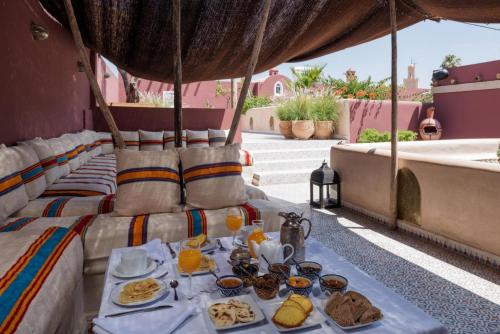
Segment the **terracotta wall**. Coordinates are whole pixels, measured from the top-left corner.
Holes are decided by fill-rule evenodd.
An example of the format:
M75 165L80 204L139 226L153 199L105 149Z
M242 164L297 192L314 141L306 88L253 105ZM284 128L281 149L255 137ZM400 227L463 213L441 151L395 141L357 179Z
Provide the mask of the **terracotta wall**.
M1 75L0 86L0 143L12 144L19 140L29 139L38 136L46 138L57 136L63 133L81 130L84 126L87 117L87 123L91 122L91 115L85 113L90 104L90 89L84 73L78 72L77 66L78 56L70 33L49 17L36 0L2 0L0 4L0 20L2 24L0 31L0 39L2 43L2 52L0 52L0 71ZM41 25L49 30L49 38L42 41L33 40L30 30L31 21Z
M435 117L440 121L443 129L443 139L467 138L483 138L500 137L500 80L496 78L500 73L500 60L489 62L458 67L449 69L449 77L439 82L439 87L433 88L436 111ZM478 83L475 78L480 74L482 81ZM457 82L453 85L449 83L453 78Z
M113 115L120 130L127 131L136 131L140 129L148 131L174 130L174 123L173 108L167 108L139 107L115 106L111 106L110 108ZM183 108L183 128L194 130L205 130L209 128L216 129L229 129L234 113L233 109L211 108L213 109L201 108ZM94 127L96 131L110 131L100 111L96 110L93 117L94 123ZM241 142L241 130L239 127L235 141Z

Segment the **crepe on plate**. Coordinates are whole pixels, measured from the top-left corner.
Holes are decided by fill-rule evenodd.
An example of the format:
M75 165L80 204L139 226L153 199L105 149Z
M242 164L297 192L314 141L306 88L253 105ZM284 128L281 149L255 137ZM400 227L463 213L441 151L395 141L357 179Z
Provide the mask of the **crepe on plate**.
M160 290L160 285L152 278L148 278L146 279L132 282L125 284L120 292L119 299L120 304L128 304L137 302L146 301L151 299L155 296L156 292Z
M249 304L239 301L235 299L231 299L226 303L217 303L212 305L208 308L208 312L211 319L215 326L219 328L231 326L238 323L247 323L253 321L255 318L255 313L251 308Z

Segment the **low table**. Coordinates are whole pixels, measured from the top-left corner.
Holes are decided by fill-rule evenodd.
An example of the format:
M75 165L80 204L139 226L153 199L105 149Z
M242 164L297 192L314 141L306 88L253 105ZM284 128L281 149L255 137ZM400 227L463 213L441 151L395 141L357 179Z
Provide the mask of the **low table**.
M447 333L447 329L440 323L364 272L313 238L309 238L306 242L306 259L323 264L323 273L336 273L348 278L349 282L348 290L358 291L368 297L374 305L382 310L384 318L376 324L357 330L344 331L336 326L331 326L325 322L320 326L306 332L309 333L395 333L417 333L442 334ZM115 313L124 310L112 304L110 300L110 293L116 282L121 281L110 274L110 268L119 262L120 254L125 248L112 250L105 277L105 284L98 317L103 317L107 314ZM176 259L172 259L164 244L166 258L166 263L169 273L161 279L168 282L172 279L179 280L179 301L173 301L173 291L163 303L175 306L192 303L183 296L182 291L188 287L188 277L179 276L176 269ZM210 300L222 298L218 291L210 293L200 291L212 290L216 287L214 278L209 274L207 275L193 276L193 294L198 294L199 298L195 303L202 307ZM206 325L206 318L199 307L195 315L188 318L174 333L216 333ZM275 327L265 321L253 327L244 327L237 330L231 330L230 333L269 333L276 332ZM221 275L231 273L231 266L226 262L231 251L221 252L217 249L212 255L217 263ZM232 238L221 238L222 243L227 249L231 249ZM278 233L268 233L272 238L279 238ZM257 303L265 302L257 297L252 293ZM178 253L178 244L172 244L173 249ZM161 317L162 309L153 312ZM94 331L99 334L108 333L100 330ZM247 292L253 291L250 287Z

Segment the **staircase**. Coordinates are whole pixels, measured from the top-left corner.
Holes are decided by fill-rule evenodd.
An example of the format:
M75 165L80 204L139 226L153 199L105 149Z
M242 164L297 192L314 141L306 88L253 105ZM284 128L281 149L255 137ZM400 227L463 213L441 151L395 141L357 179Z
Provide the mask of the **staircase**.
M247 182L257 186L262 186L284 184L307 183L313 170L319 168L323 160L329 162L330 156L330 147L340 142L337 140L285 140L282 136L269 134L244 133L242 148L251 152L254 159L254 164L253 168L245 168L244 175Z

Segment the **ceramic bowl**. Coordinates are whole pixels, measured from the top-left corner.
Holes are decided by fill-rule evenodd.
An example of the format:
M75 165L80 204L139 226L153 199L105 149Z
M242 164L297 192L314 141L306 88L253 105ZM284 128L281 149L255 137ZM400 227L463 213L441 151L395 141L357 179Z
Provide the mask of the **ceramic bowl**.
M284 284L287 279L290 275L290 267L288 264L278 263L274 263L268 266L268 272L273 276L278 279L280 284Z
M243 289L243 280L238 277L234 275L224 275L226 276L222 276L217 279L216 284L219 290L223 296L228 297L233 297L239 295ZM238 284L237 285L231 286L224 285L224 282L230 280L236 282L237 280Z
M307 277L308 278L313 282L314 282L319 278L313 273L311 272L315 271L317 275L321 275L322 269L322 265L316 262L310 261L303 261L305 262L300 262L296 269L297 269L297 271L298 275Z
M255 277L257 277L258 273L258 266L257 266L253 264L248 264L250 265L243 265L245 269L248 273L247 273L239 268L238 266L232 267L232 270L233 274L242 279L245 287L251 287ZM248 275L249 272L251 276Z
M292 276L287 279L285 283L288 290L293 292L294 293L299 294L305 296L309 296L313 289L313 282L308 278L304 276ZM304 286L298 286L294 284L293 285L293 280L297 280L295 279L304 280L308 283Z
M343 293L345 292L348 285L348 279L340 275L332 274L325 274L327 275L322 275L320 281L319 279L320 284L320 288L323 293L328 292L331 294L338 291ZM337 281L338 286L326 284L328 280L333 280Z

